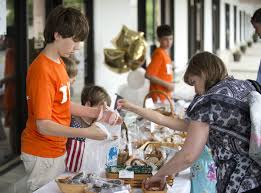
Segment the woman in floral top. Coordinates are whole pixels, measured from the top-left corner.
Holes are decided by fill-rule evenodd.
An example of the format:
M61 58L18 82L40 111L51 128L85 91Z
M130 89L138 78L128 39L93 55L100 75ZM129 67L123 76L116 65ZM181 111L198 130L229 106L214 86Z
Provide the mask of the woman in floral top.
M248 193L261 192L261 167L254 161L248 155L250 135L250 117L249 106L247 100L247 95L252 91L256 91L253 85L248 81L237 80L228 76L226 68L222 60L212 53L206 52L202 52L193 56L189 62L184 78L185 82L195 88L196 95L186 112L187 116L185 120L177 118L162 116L157 113L150 110L139 107L130 103L125 100L118 101L119 106L136 113L157 123L168 126L170 128L189 132L182 149L152 177L146 180L145 184L145 188L149 188L154 182L160 181L162 186L165 181L165 176L175 174L192 165L198 158L207 144L211 151L216 166L217 178L216 192L221 193L239 193L246 192Z

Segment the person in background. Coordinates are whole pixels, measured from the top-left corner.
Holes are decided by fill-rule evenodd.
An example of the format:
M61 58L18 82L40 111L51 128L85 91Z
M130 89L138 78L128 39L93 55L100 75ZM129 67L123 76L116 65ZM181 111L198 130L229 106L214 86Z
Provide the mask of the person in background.
M172 97L172 93L174 89L173 78L173 68L171 59L168 52L171 47L173 43L173 33L170 26L168 25L162 25L157 27L157 34L160 45L159 48L156 48L152 55L152 57L151 61L146 70L146 72L145 76L150 82L150 91L155 90L159 90L165 92L171 99ZM152 94L151 95L151 96L154 102L164 102L166 99L164 95L156 93Z
M255 28L255 32L259 37L260 39L261 37L261 8L260 8L256 10L253 15L251 19L251 22L254 28ZM257 81L260 85L261 83L261 61L259 67L259 68L257 76Z
M15 104L15 88L16 90L15 81L15 31L14 27L10 26L7 29L7 33L6 37L5 42L7 49L6 48L5 63L4 78L0 80L0 87L5 86L4 99L3 103L4 105L5 117L5 121L4 126L7 127L11 127L13 114L12 114L14 110Z
M0 140L2 139L6 139L7 134L6 136L4 129L4 127L9 128L9 139L10 139L9 143L11 144L12 150L13 151L15 151L16 145L14 141L15 137L14 136L16 135L14 127L14 121L13 116L14 118L16 92L15 71L15 64L16 66L15 59L16 52L15 45L15 28L12 26L8 26L7 29L7 34L6 34L4 42L6 46L5 59L4 78L0 80L0 87L1 89L4 85L4 91L3 96L0 97L4 100L1 103L4 116L4 124L2 124L2 120L0 120L1 121L0 126Z
M26 172L28 176L27 185L27 192L32 192L52 180L65 171L65 167L66 147L67 137L98 137L106 139L107 135L94 122L90 127L86 128L77 129L69 127L71 120L71 115L85 117L95 118L99 117L99 121L113 124L121 123L121 120L116 113L107 110L103 111L103 108L107 109L106 106L100 108L83 106L71 102L69 88L70 82L65 67L65 65L61 57L68 57L79 49L80 42L84 40L88 35L89 29L87 18L79 10L69 7L58 6L51 11L47 18L44 31L45 47L29 67L26 82L26 93L28 109L28 118L25 129L23 130L21 138L21 158L24 164Z
M207 144L212 153L216 168L217 180L216 189L217 193L261 193L261 166L249 157L249 147L251 128L249 105L247 98L249 93L256 90L250 81L237 80L232 77L228 76L227 70L222 60L214 54L207 52L202 52L193 56L190 60L184 76L184 81L195 88L196 95L187 109L185 119L164 116L152 110L142 108L122 99L118 101L118 108L122 108L136 113L154 122L176 130L186 131L188 135L181 150L163 166L160 169L155 175L145 181L145 188L151 187L154 183L159 181L162 188L165 181L165 176L174 175L183 170L193 165L201 154L206 144ZM215 168L210 169L210 180L212 173L215 173Z
M61 57L63 61L65 64L66 71L69 77L70 83L70 96L73 97L74 95L74 91L72 86L76 80L76 77L78 73L78 66L79 62L75 57L70 56L70 57L66 58L68 57Z
M77 74L78 74L78 67L77 67L78 65L77 60L73 59L75 58L69 57L61 57L61 58L63 61L65 65L66 71L69 77L70 83L71 85L75 82Z
M83 159L83 155L86 154L88 157L88 152L84 153L85 145L85 138L80 137L77 137L73 138L68 138L67 144L66 145L67 153L65 161L66 161L66 170L70 172L79 172L81 168ZM98 86L92 85L86 85L83 89L81 95L81 103L83 106L94 107L100 106L104 104L105 103L109 106L111 105L111 101L110 97L104 88ZM80 117L76 116L72 116L70 126L76 128L87 128L91 126L91 125L95 120L94 118ZM103 136L98 136L94 137L89 137L90 139L99 140L103 140Z

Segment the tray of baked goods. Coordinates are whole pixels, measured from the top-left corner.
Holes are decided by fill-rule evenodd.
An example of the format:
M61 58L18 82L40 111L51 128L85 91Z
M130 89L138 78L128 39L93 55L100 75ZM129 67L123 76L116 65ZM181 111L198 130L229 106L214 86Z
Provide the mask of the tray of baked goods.
M119 179L123 180L125 184L130 184L132 188L141 188L142 182L145 179L152 176L157 170L175 154L178 150L174 148L170 145L165 143L165 144L157 142L147 142L134 152L132 155L128 155L128 152L124 151L120 152L118 156L118 164L115 166L108 166L106 169L106 177L112 179ZM168 185L172 185L173 181L173 177L169 176L167 179Z
M127 193L131 192L131 188L130 185L124 184L124 181L117 179L112 179L102 178L96 175L92 174L87 174L83 172L74 175L59 177L55 180L61 192L66 193L112 193L121 191L125 193Z
M145 144L147 142L161 142L157 144L175 148L179 148L183 145L187 135L187 133L171 129L167 127L160 125L156 124L137 115L133 113L129 113L125 115L124 127L122 128L122 132L124 132L123 138L126 138L126 141L132 143L132 147L138 148Z

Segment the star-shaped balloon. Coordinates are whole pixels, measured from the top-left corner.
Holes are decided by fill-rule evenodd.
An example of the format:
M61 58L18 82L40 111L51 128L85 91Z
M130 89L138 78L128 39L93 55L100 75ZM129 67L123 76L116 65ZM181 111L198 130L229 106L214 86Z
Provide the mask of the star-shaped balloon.
M109 68L115 72L120 73L128 72L130 70L134 70L141 66L145 61L146 47L146 42L144 38L144 33L142 32L137 32L129 29L124 25L119 35L113 41L116 48L115 49L111 49L105 48L104 51L105 58L105 62Z

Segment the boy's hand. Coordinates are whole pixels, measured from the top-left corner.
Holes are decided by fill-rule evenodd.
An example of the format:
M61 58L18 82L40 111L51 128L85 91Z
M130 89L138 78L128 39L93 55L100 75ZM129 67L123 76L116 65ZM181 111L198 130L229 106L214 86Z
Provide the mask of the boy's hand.
M108 134L101 129L100 127L95 124L92 124L90 127L86 128L84 129L86 129L86 133L85 137L90 139L97 140L104 140L108 138Z
M115 125L122 124L122 119L116 111L113 111L109 109L107 105L104 105L101 109L101 110L97 119L98 120L96 121L103 122L107 123L111 125Z

